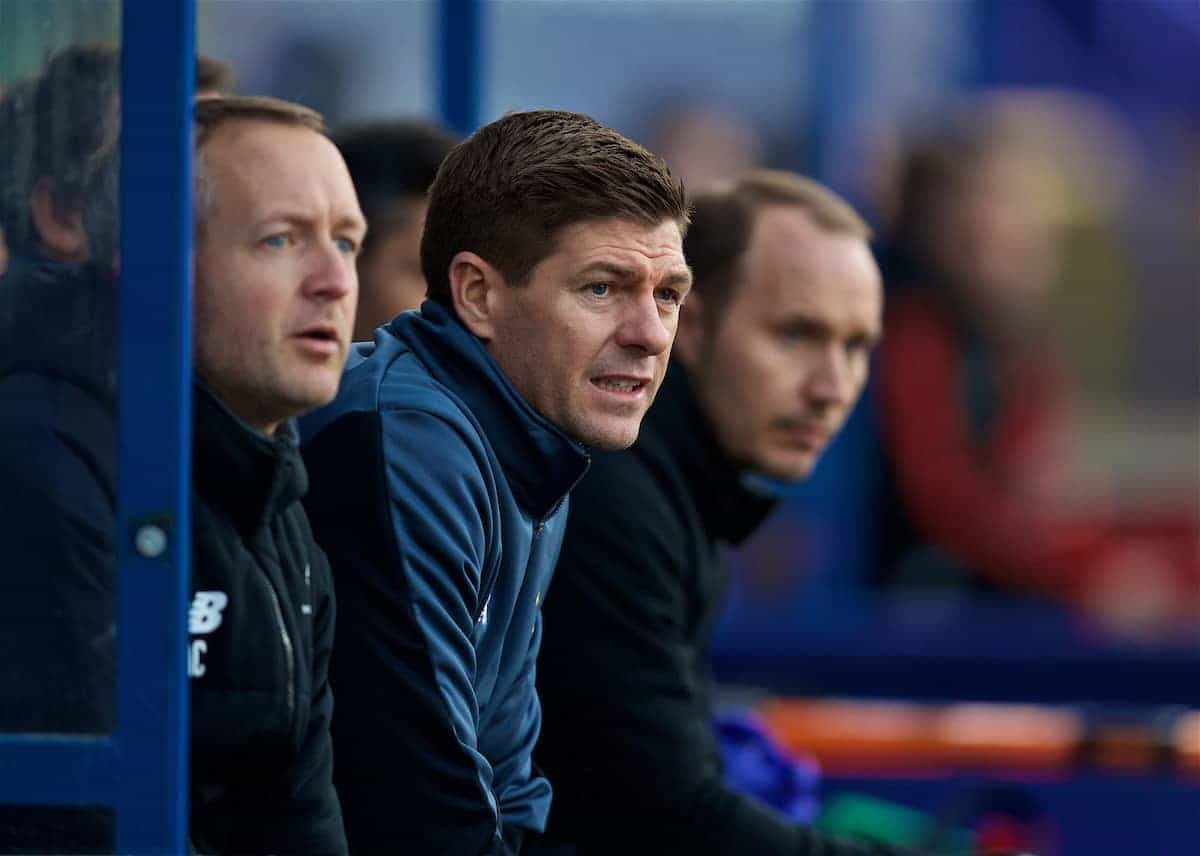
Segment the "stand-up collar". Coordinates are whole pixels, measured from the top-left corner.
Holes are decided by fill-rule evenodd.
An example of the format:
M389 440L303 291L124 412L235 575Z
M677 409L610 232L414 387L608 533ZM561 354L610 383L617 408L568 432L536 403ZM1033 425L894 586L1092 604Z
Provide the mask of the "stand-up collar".
M435 379L459 396L479 421L507 477L516 501L529 516L539 520L551 514L587 470L591 460L585 448L535 411L516 390L480 342L450 311L435 301L426 300L418 312L403 313L392 320L389 330L409 347Z
M686 370L673 359L657 396L644 421L638 446L670 464L683 473L708 531L719 539L735 545L745 540L762 522L776 504L776 498L751 484L751 478L731 462L719 448L714 431L695 398Z
M304 495L308 486L307 476L298 449L296 430L292 422L281 423L273 439L256 431L237 417L197 379L193 384L193 482L197 493L209 503L230 516L241 535L249 539L257 534L274 516Z

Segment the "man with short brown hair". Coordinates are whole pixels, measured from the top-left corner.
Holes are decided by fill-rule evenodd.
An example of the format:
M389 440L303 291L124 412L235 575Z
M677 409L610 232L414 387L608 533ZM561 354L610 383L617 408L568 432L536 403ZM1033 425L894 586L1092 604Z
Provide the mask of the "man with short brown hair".
M664 374L681 304L691 285L680 244L688 216L682 188L659 158L585 116L553 110L512 114L482 128L448 154L432 187L421 249L431 299L376 331L374 342L354 346L336 403L304 420L305 454L314 485L307 502L316 532L335 569L341 615L332 671L339 702L334 726L338 787L354 852L487 853L517 851L525 834L545 827L551 788L529 759L541 723L533 672L541 635L540 607L556 560L570 491L588 469L587 447L622 448L632 443Z
M893 852L885 848L830 841L731 788L723 781L704 664L708 638L723 596L724 575L718 548L747 539L775 504L755 475L790 481L806 477L851 410L867 380L870 354L881 332L881 278L868 246L869 229L847 204L814 182L783 172L755 171L697 196L684 249L695 278L693 293L682 311L673 365L635 446L627 452L595 455L591 473L575 491L552 595L545 610L546 633L537 671L545 715L543 733L535 757L557 789L545 852L588 854L773 854L845 856Z

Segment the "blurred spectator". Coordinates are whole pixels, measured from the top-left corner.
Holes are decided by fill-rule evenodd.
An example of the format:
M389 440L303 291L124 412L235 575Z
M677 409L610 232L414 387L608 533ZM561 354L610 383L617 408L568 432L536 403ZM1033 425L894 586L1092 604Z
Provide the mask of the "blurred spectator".
M73 47L53 56L40 76L9 88L0 111L0 217L11 255L0 293L0 488L6 513L0 516L0 548L6 573L0 578L0 670L11 688L0 701L0 729L18 731L108 732L113 724L112 651L114 608L112 590L115 433L112 426L116 377L116 292L113 274L117 227L116 177L119 133L117 52L108 47Z
M538 686L545 716L536 758L552 780L556 795L545 846L573 846L578 853L862 854L893 852L890 848L833 841L745 796L723 782L704 665L711 627L723 599L725 574L718 548L746 540L775 504L762 477L794 482L807 476L863 391L882 320L882 284L868 246L869 228L845 202L818 185L788 173L755 171L698 196L684 249L696 282L682 309L674 361L658 398L630 452L594 452L591 471L573 493L557 576L545 606L546 634L538 665Z
M732 110L701 104L677 104L665 110L651 128L648 146L663 157L688 188L700 188L721 180L729 179L762 163L765 146L759 131L748 119Z
M0 134L10 130L13 126L13 120L3 114L11 110L13 100L5 97L5 89L0 85ZM8 250L2 226L0 224L0 277L2 277L7 268L8 262ZM0 143L4 143L6 138L0 135Z
M421 268L420 245L427 204L426 195L441 162L457 141L453 134L431 123L413 119L351 126L335 133L335 140L345 158L370 229L358 260L359 297L354 334L354 341L370 341L375 328L390 321L397 313L420 306L427 288Z
M1028 145L1009 109L973 112L964 122L929 133L910 148L900 168L895 217L888 244L890 299L880 361L881 428L889 475L885 490L881 580L887 585L1057 598L1083 605L1110 625L1133 633L1162 629L1194 608L1197 553L1184 532L1131 540L1116 533L1101 499L1084 513L1070 507L1069 422L1072 388L1047 307L1065 258L1059 214L1063 207L1063 177Z
M13 109L11 105L14 99L6 98L6 88L0 83L0 144L6 144L6 137L2 136L6 132L10 134L14 125L14 120L4 114ZM7 268L8 260L8 250L2 226L2 221L0 221L0 278Z
M0 282L0 509L0 671L7 687L0 697L0 731L109 733L114 725L114 539L116 328L116 291L113 273L117 219L118 62L115 49L96 46L70 48L53 55L39 76L9 87L0 103L0 219L10 247L9 267ZM112 838L110 817L99 810L26 812L20 808L0 807L0 852L91 852Z
M194 97L198 99L203 98L223 96L233 94L236 86L236 75L231 66L204 55L198 55L196 60L194 90Z

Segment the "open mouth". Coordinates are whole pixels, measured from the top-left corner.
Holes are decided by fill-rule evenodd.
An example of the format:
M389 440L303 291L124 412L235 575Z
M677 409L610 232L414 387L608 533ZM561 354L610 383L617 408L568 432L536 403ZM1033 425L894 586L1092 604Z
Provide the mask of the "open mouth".
M340 348L340 340L335 328L322 326L310 328L297 334L296 338L308 348L322 353L335 352Z
M601 376L603 377L592 378L590 382L599 389L610 393L630 395L636 395L642 392L649 384L649 380L645 379L627 376Z

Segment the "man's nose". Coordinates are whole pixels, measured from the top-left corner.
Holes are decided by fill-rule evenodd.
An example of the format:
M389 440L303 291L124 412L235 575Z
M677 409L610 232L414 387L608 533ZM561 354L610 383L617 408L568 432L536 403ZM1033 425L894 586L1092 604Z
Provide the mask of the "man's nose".
M623 347L640 349L648 355L657 355L671 346L674 333L674 325L665 320L653 293L647 293L629 301L622 309L622 317L619 324L616 337L617 343Z
M838 344L831 343L821 348L816 358L816 363L808 374L802 394L811 404L827 408L845 407L852 403L856 393L856 384L851 361L843 347Z
M329 300L338 300L352 293L357 283L354 258L352 254L345 252L335 240L325 240L315 243L309 254L308 268L306 272L305 291L309 296L323 298Z

